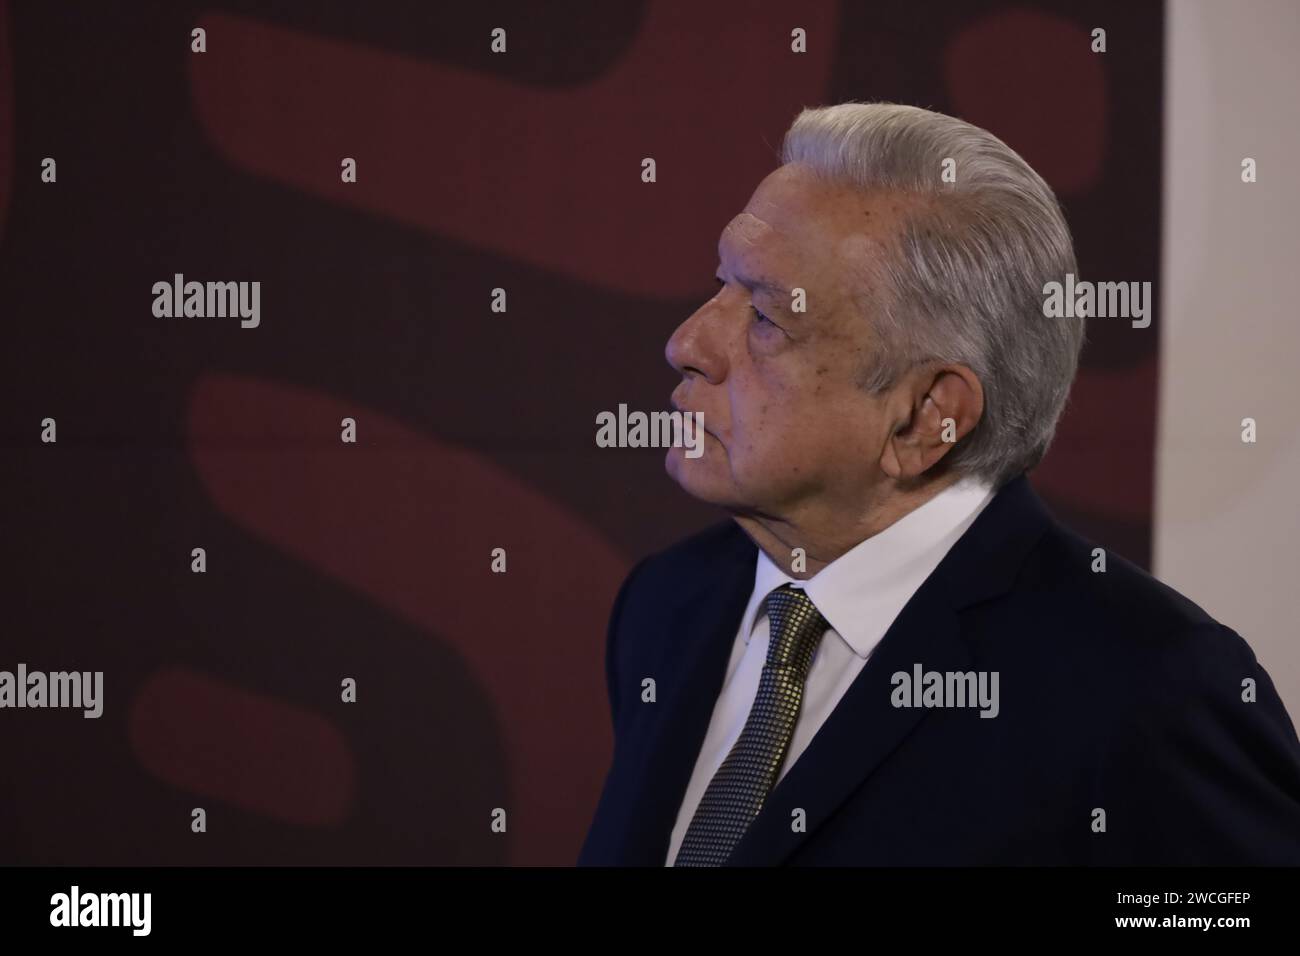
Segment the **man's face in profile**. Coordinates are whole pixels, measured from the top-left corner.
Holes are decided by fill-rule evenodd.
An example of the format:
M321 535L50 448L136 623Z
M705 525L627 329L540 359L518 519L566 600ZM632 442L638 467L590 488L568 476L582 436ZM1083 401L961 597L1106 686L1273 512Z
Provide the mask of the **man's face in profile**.
M883 398L870 396L859 384L874 348L869 319L853 296L869 292L864 264L884 254L882 246L897 223L902 201L884 194L869 198L818 179L803 165L787 164L766 177L745 207L725 228L719 240L718 292L678 327L667 344L666 358L684 377L672 395L674 407L703 414L703 455L688 459L683 448L670 448L664 465L691 495L732 510L784 515L807 503L853 508L881 478L879 460L890 429ZM792 289L806 292L806 312L792 311Z

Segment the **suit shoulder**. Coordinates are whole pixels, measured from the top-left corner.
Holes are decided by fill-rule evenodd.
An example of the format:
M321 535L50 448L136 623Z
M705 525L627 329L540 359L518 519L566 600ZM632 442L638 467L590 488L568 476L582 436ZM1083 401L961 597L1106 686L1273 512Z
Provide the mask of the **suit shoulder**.
M1154 640L1195 632L1201 634L1234 634L1194 601L1123 556L1087 539L1057 523L1038 543L1026 567L1026 579L1037 590L1047 593L1065 610L1078 616L1092 630L1102 626L1111 632Z
M1196 602L1117 553L1106 549L1057 524L1039 539L1021 569L1012 613L1022 622L1022 641L1050 649L1058 662L1048 666L1064 668L1077 692L1103 694L1111 706L1122 710L1121 701L1147 697L1169 698L1209 691L1227 692L1226 676L1232 675L1234 688L1246 675L1258 678L1262 670L1252 647L1239 633L1219 621Z
M663 640L662 627L676 610L717 584L720 574L742 574L747 557L751 564L757 549L740 528L729 520L712 525L686 538L641 559L628 574L619 590L610 619L610 642L613 649L615 632L625 631L623 656L638 653L637 647L661 649L669 645Z
M720 562L738 559L755 550L755 546L735 522L728 519L711 525L644 558L638 566L647 578L665 578L697 580L709 569L716 569Z

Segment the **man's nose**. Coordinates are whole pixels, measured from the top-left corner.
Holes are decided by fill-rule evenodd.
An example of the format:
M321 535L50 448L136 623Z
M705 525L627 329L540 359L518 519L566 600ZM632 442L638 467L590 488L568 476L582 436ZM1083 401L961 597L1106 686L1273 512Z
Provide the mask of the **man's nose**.
M718 340L722 318L711 304L706 304L680 324L666 343L665 356L669 364L686 378L693 373L699 375L715 385L725 377L725 354Z

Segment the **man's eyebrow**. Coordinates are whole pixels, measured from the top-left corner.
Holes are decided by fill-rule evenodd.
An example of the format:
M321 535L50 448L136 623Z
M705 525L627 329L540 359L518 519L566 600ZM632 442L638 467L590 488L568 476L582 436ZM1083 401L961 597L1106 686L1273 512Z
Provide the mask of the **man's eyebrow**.
M783 283L768 277L751 277L742 273L736 273L733 277L740 285L752 292L761 291L788 297L792 294L791 289Z
M737 276L737 281L751 291L763 291L789 298L792 294L790 289L784 284L768 279L748 279L747 277Z
M751 295L757 292L764 292L775 296L778 300L777 305L784 305L781 299L789 300L792 296L792 291L783 284L770 279L755 279L737 273L734 277L735 281L750 291Z
M767 276L757 277L751 277L742 273L736 273L734 277L736 281L751 292L761 291L779 295L788 298L792 295L791 288L776 279ZM723 259L723 248L732 225L730 223L720 236L717 248L717 257L720 264Z

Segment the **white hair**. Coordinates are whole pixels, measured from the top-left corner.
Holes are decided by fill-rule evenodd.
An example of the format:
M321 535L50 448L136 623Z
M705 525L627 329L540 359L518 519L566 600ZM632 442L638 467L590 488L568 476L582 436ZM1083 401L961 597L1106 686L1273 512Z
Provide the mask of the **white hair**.
M875 393L890 387L907 368L929 360L958 362L970 368L982 383L985 407L980 421L944 458L951 470L1001 484L1037 464L1048 450L1075 374L1084 335L1083 318L1045 318L1042 308L1044 283L1078 272L1069 229L1051 188L1014 150L985 130L944 114L898 104L850 102L802 111L786 133L781 152L782 163L803 163L823 178L868 192L893 191L912 197L892 255L863 266L883 284L882 294L857 298L872 315L878 346L861 384ZM955 173L955 182L944 182L945 168Z

